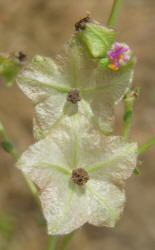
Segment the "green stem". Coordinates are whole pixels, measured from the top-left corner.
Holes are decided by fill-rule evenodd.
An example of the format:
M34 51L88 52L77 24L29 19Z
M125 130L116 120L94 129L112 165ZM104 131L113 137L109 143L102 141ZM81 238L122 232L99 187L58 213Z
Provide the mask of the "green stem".
M0 134L3 140L1 144L1 145L6 152L10 153L11 156L16 160L18 159L19 155L17 151L11 142L7 134L5 129L4 128L2 123L0 121Z
M0 134L3 140L1 144L1 145L6 152L10 154L13 158L13 159L17 161L19 157L19 154L17 150L13 144L12 143L2 123L0 121ZM33 195L39 206L40 206L40 201L38 197L37 190L36 186L24 175L24 177Z
M155 145L155 137L154 137L149 140L143 145L139 147L138 154L139 155L148 149L152 146Z
M131 124L132 120L133 106L133 102L131 102L125 101L125 110L124 121L123 132L123 136L126 138L128 138Z
M56 245L59 238L58 236L50 236L49 242L48 243L47 250L55 250L56 249Z
M67 247L69 243L73 237L76 231L75 231L71 233L64 238L59 248L59 250L65 250Z
M39 207L41 208L41 204L38 196L38 191L36 187L33 183L34 182L31 182L29 178L23 174L24 178L26 182L34 197Z
M120 11L121 5L123 1L124 0L114 0L113 3L112 10L108 21L108 25L111 27L114 27L115 25Z
M139 88L136 89L131 91L131 90L125 95L123 99L125 104L125 112L124 119L123 132L123 136L126 138L128 138L130 130L131 122L132 122L133 108L134 103L138 98L140 94L140 92Z

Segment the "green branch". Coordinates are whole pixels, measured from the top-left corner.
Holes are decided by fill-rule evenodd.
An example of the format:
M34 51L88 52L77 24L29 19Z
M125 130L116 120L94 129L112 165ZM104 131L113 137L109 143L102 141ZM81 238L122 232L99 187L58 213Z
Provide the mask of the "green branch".
M56 245L59 238L59 236L50 236L49 242L48 243L47 250L55 250L56 249Z
M138 154L139 155L150 148L151 146L155 145L155 137L152 138L146 142L146 143L139 147Z
M150 139L146 142L146 143L139 147L138 151L138 155L139 155L147 150L152 146L154 145L155 147L155 137L154 137ZM139 168L137 166L134 170L135 175L136 174L139 174L140 172ZM141 166L142 164L142 162L140 161L138 161L138 166Z
M19 156L17 151L11 142L4 128L2 123L0 121L0 134L2 138L2 140L1 145L3 149L7 152L11 154L12 157L16 160L17 160Z
M72 232L66 236L65 236L60 245L58 249L59 250L65 250L73 237L76 231L74 231ZM50 236L47 248L46 250L55 250L56 248L57 243L59 238L59 236Z
M65 250L67 247L69 243L73 237L76 231L73 231L73 232L69 234L63 239L61 244L59 248L59 250Z
M129 103L125 102L125 112L124 119L123 132L123 136L126 138L128 138L131 125L133 112L133 103Z
M115 26L117 19L119 15L120 10L122 2L124 1L122 0L114 0L113 3L113 4L110 16L108 22L108 26L113 27Z
M125 106L124 122L123 129L123 136L126 138L128 138L130 130L132 119L133 111L133 107L135 100L139 97L140 91L141 90L137 89L134 91L130 91L126 94L124 98Z

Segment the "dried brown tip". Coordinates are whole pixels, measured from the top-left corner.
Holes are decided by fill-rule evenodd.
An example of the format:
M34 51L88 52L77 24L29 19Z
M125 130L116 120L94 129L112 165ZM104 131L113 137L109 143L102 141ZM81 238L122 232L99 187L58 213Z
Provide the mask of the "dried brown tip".
M73 102L71 103L75 104L79 101L81 100L80 93L78 89L72 89L68 92L67 101Z
M18 56L17 55L18 60L22 62L23 61L26 59L26 56L23 52L19 51Z
M88 179L89 181L89 176L86 170L82 168L76 168L78 169L74 169L72 172L72 181L77 184L81 186L82 186L87 183Z
M77 32L80 28L81 29L84 30L85 28L85 24L89 22L90 20L89 14L88 16L82 19L76 23L75 24L75 28Z

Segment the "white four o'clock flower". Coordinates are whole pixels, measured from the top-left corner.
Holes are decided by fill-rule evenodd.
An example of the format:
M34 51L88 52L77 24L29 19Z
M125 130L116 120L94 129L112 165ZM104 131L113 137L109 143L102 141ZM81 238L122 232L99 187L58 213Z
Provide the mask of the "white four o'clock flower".
M31 63L27 65L19 75L17 79L17 83L27 96L32 99L35 107L34 126L35 137L38 139L44 138L65 116L78 112L87 116L94 125L97 128L106 135L112 131L113 119L113 112L114 104L120 100L131 86L133 75L133 67L134 63L133 56L131 56L126 64L121 65L117 71L113 70L109 67L111 60L107 53L113 46L116 35L114 30L106 28L98 24L87 23L89 24L82 24L86 27L77 25L77 33L73 35L69 42L64 47L61 53L53 59L46 57L36 56L32 59Z
M124 182L132 173L136 165L137 149L137 144L127 142L124 138L117 136L105 136L100 131L95 129L92 123L85 117L79 114L75 114L70 117L66 116L56 127L52 129L50 134L46 137L30 147L21 157L17 163L17 167L21 169L36 185L40 189L39 193L44 215L47 221L48 229L49 234L55 235L60 234L66 234L78 228L87 222L97 226L106 226L113 227L119 218L123 210L125 201L124 186Z

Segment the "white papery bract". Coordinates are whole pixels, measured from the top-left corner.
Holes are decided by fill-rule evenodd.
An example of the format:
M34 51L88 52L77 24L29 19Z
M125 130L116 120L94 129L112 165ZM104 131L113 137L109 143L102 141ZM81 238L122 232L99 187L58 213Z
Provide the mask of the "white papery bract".
M123 210L125 201L124 186L124 182L132 173L136 165L137 151L137 144L127 142L124 138L117 136L105 136L98 130L94 129L94 127L85 116L78 114L63 118L51 132L48 136L31 146L20 158L17 163L17 167L21 169L27 177L31 179L39 188L39 193L44 215L47 221L48 229L48 233L54 235L60 235L67 234L83 225L87 222L97 226L106 226L113 227L119 218ZM77 168L82 168L86 170L90 178L86 184L81 186L71 181L72 171Z
M50 133L51 129L57 125L60 120L67 115L69 115L78 112L88 117L91 122L93 122L94 126L106 135L112 131L113 119L113 112L114 104L121 100L121 99L131 86L133 75L133 64L130 60L126 65L121 66L116 73L107 67L103 67L97 63L97 61L91 57L84 46L79 40L77 35L75 34L65 46L60 54L53 59L40 56L35 56L30 64L27 65L22 72L18 75L17 82L19 86L24 92L33 102L35 107L34 124L34 132L35 138L39 139L43 138ZM75 104L69 103L67 99L68 92L72 89L78 89L80 93L81 101Z

